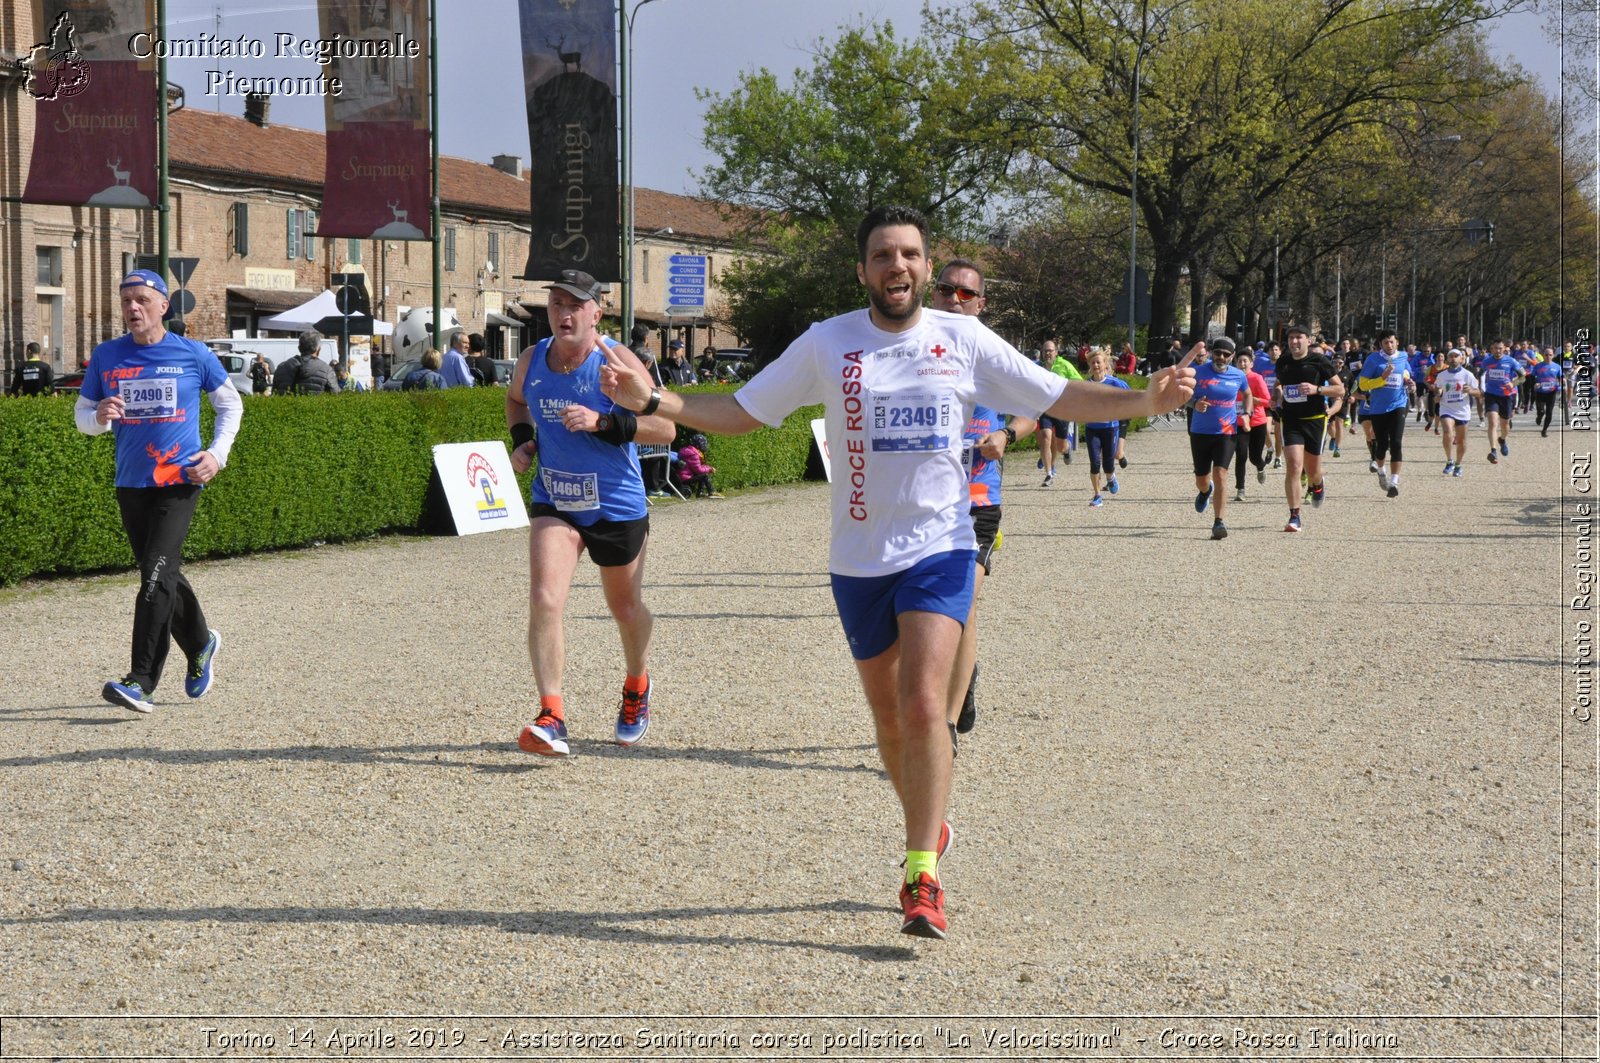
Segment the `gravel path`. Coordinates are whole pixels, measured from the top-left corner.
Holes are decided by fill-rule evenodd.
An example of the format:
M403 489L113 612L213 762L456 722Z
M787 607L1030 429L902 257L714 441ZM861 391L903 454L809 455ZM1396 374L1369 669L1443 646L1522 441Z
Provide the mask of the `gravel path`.
M328 1015L517 1016L436 1021L460 1055L751 1056L764 1029L804 1056L837 1034L833 1055L1261 1055L1265 1037L1322 1055L1593 1054L1592 1026L1551 1018L1594 1006L1594 900L1588 872L1562 877L1564 815L1570 846L1593 845L1593 749L1565 746L1575 784L1562 794L1561 441L1518 432L1511 460L1491 468L1478 452L1463 480L1441 478L1438 442L1412 428L1402 498L1385 499L1353 449L1332 463L1328 504L1286 536L1280 486L1251 484L1221 544L1192 510L1185 435L1169 429L1135 437L1121 495L1093 511L1081 460L1042 490L1030 454L1006 469L1005 545L981 606L982 713L957 762L948 942L926 944L895 933L900 824L826 586L824 487L807 485L655 509L646 596L656 615L654 729L635 750L608 745L622 657L592 566L582 563L569 608L567 700L576 756L565 763L526 758L513 743L535 700L525 655L525 536L516 532L455 539L398 538L189 566L213 624L225 634L216 690L192 704L169 677L154 716L131 717L97 701L99 683L124 670L134 579L122 576L28 584L0 595L10 694L1 708L0 1014L110 1016L4 1024L4 1053L286 1054L287 1015L314 1015L315 1045L371 1030L375 1049L427 1049L414 1021ZM572 1038L625 1031L628 1054ZM634 1044L641 1025L689 1040ZM221 1021L124 1016L256 1015Z

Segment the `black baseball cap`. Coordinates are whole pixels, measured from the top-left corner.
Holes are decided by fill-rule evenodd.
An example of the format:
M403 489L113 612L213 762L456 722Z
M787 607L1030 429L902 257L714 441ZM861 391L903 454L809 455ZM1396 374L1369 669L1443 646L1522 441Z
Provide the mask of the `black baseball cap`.
M564 270L561 274L561 280L546 285L547 290L561 289L583 300L594 301L598 303L607 290L605 286L596 280L592 275L580 270Z

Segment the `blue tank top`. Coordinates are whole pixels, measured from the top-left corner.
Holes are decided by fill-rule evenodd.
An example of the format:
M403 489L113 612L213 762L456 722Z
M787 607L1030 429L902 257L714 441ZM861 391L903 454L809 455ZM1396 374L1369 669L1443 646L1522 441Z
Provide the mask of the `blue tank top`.
M531 355L523 385L523 398L533 416L538 448L538 468L529 492L533 503L551 506L576 525L587 526L600 520L617 521L637 520L647 515L647 505L635 444L621 446L600 440L593 433L569 431L562 422L562 410L574 403L609 415L615 404L600 391L599 371L606 359L598 346L573 372L559 373L550 368L547 359L550 339L539 341Z

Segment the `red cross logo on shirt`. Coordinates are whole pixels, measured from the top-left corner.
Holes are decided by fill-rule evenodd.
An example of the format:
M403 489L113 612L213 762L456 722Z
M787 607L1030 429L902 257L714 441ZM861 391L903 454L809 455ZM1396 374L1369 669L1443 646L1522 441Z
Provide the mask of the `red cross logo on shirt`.
M937 358L942 358L947 349L941 345L935 345L930 350L933 355Z

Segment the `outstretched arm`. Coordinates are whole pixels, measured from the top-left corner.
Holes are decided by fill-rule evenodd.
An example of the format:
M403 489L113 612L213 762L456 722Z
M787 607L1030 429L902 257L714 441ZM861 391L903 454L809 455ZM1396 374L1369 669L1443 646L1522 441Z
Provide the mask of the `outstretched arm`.
M607 364L600 369L602 391L617 404L641 413L656 395L660 404L651 411L654 415L718 435L738 435L747 433L761 426L761 422L744 410L731 394L681 394L656 388L648 376L608 348L606 352Z
M1203 340L1192 347L1180 362L1151 376L1148 388L1142 392L1084 380L1070 381L1060 397L1047 412L1050 416L1069 421L1092 421L1125 420L1140 416L1153 417L1176 410L1184 404L1194 392L1195 376L1192 363L1206 351Z

